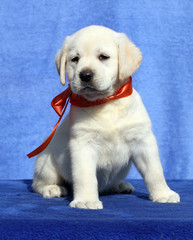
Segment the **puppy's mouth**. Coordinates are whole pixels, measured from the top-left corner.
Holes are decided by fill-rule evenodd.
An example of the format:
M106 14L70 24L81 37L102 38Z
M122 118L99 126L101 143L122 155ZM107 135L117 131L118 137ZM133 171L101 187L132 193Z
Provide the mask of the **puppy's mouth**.
M98 90L96 88L88 86L84 87L83 87L81 91L86 92L97 92Z
M108 97L106 96L108 92L111 87L109 87L103 90L101 90L91 86L87 86L83 87L80 91L79 94L83 96L89 100L94 100L103 98Z

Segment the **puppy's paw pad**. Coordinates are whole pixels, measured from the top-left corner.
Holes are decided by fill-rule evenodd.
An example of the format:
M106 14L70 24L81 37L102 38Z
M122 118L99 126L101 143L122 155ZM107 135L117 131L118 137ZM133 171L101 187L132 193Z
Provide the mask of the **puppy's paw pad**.
M160 195L155 198L153 198L151 199L155 202L166 203L178 203L180 202L180 198L179 194L171 190L172 191L170 191L166 194Z
M56 185L51 185L44 187L44 188L42 192L43 197L46 198L52 198L57 197L66 196L68 193L65 187L63 187Z
M103 206L101 201L78 201L74 200L70 203L70 207L76 208L87 209L103 209Z

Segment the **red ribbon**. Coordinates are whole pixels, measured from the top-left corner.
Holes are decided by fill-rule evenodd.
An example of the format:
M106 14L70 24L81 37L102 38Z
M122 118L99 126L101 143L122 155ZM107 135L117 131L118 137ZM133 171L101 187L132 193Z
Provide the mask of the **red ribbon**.
M132 84L132 78L130 77L128 82L124 85L114 94L104 99L99 99L95 101L89 101L82 96L80 95L75 94L71 91L70 84L66 90L58 95L52 100L51 105L59 116L59 120L58 121L54 127L49 137L37 148L33 151L26 155L30 158L35 156L42 152L47 147L51 140L65 112L69 102L69 100L72 105L74 105L78 107L89 107L98 105L103 104L109 101L114 100L121 98L127 97L131 95L133 91Z

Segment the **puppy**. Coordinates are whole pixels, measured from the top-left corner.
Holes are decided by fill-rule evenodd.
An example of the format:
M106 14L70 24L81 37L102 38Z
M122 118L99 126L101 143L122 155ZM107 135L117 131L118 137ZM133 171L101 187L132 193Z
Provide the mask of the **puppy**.
M36 160L33 184L33 189L47 198L66 196L68 194L67 185L71 185L73 190L73 200L70 204L71 207L93 209L103 209L102 203L99 199L99 193L109 192L118 193L129 193L134 191L133 185L122 181L128 174L131 164L134 163L144 180L146 186L149 192L150 199L155 202L167 202L176 203L180 201L179 195L170 189L165 180L159 157L157 144L151 128L151 122L140 97L138 93L133 88L133 92L130 96L107 102L101 105L89 107L77 107L72 105L69 113L57 130L51 142L45 150L39 154ZM115 32L107 28L100 26L91 26L81 30L66 38L62 47L59 51L55 60L62 84L65 85L65 72L67 74L72 92L81 96L90 101L94 101L100 99L104 99L118 91L128 80L131 75L137 70L142 60L142 56L140 50L129 40L125 34Z

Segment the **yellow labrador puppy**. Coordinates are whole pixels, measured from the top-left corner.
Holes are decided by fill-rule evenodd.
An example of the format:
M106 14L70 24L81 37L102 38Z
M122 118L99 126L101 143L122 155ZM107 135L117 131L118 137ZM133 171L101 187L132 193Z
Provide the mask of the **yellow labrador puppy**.
M170 202L175 203L180 201L179 195L170 189L165 180L159 157L157 144L151 128L151 122L140 97L138 93L133 88L133 93L129 96L105 103L101 105L90 107L77 107L72 105L68 116L64 120L57 130L51 142L45 150L38 156L36 160L33 184L33 189L44 197L49 198L64 196L68 194L66 186L70 184L73 188L73 200L70 204L71 207L94 209L103 209L102 203L99 199L99 193L107 192L128 193L132 192L134 189L131 184L122 181L127 175L129 171L131 163L133 162L143 178L150 195L151 200L157 202ZM65 86L65 73L67 73L71 88L74 93L82 96L88 100L93 101L106 98L114 93L127 82L129 77L136 71L142 60L142 56L140 50L129 40L125 34L115 32L107 28L100 26L91 26L81 30L66 38L62 47L59 51L56 57L56 65L61 79L61 83Z

